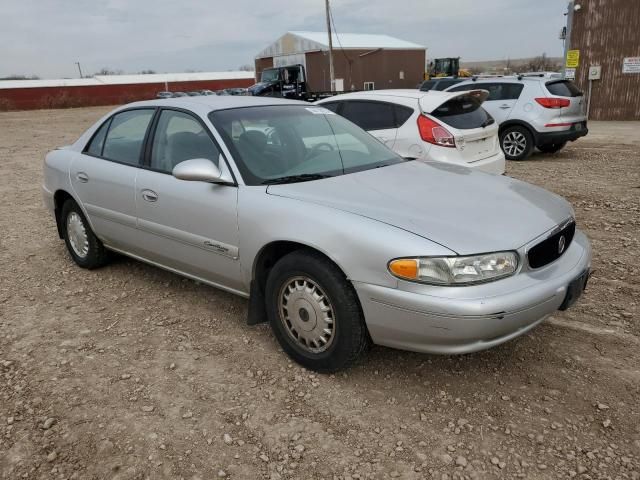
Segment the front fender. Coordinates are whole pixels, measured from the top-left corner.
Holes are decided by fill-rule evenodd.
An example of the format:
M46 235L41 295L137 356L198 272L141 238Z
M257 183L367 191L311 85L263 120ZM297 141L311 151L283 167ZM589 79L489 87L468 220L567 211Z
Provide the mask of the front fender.
M238 218L240 245L240 259L244 282L248 288L252 279L254 260L264 246L276 241L289 241L302 244L321 252L333 261L345 274L350 281L363 282L395 288L398 282L387 270L387 264L391 259L404 256L431 255L454 255L451 250L407 231L366 217L299 200L267 194L265 187L248 187L242 186L238 196Z

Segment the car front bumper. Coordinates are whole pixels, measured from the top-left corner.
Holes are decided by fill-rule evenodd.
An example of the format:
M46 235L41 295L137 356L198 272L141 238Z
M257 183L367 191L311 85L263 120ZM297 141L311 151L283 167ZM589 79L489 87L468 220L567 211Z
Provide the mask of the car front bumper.
M367 326L374 343L399 349L438 354L463 354L487 349L517 337L532 329L561 306L567 295L568 285L591 267L591 247L585 235L578 230L570 246L562 257L546 266L535 270L522 270L511 277L493 282L473 286L441 287L400 282L397 289L359 282L354 282L363 310Z

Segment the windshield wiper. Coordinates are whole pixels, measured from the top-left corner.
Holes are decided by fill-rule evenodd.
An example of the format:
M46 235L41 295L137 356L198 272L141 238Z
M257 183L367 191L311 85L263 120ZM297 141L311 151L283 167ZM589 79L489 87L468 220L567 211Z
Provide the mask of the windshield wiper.
M302 174L286 176L281 177L273 179L269 179L262 182L263 185L270 185L279 184L294 183L321 179L331 177L331 175L321 174L315 173L317 174Z

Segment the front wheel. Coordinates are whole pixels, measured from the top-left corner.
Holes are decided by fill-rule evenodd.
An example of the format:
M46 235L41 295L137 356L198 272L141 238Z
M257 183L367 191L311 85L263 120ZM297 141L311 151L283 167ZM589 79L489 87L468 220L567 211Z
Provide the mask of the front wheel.
M537 147L541 152L546 153L556 153L562 149L563 148L564 148L567 142L560 142L562 143L558 143L541 145Z
M500 144L507 160L524 160L529 157L533 149L533 137L531 133L527 128L520 126L514 126L508 127L500 133Z
M321 372L334 372L351 366L371 344L358 299L353 287L336 265L320 254L301 250L290 253L277 262L269 274L266 286L266 306L272 329L283 350L298 363L309 369Z
M67 200L63 205L60 218L63 236L68 250L75 263L80 267L90 269L97 268L105 264L108 260L108 252L102 243L93 232L79 206L72 200Z

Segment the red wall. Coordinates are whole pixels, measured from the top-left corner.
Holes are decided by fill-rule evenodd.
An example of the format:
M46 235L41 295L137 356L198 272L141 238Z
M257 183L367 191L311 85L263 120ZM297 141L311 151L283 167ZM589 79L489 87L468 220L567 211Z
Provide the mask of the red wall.
M0 89L0 110L21 110L59 108L124 104L135 101L153 99L159 91L165 90L165 83L145 83L139 84L103 85L63 87L47 87ZM205 89L218 90L226 88L247 87L254 83L254 79L230 79L228 80L190 81L182 82L169 82L169 90L174 91L189 91Z

